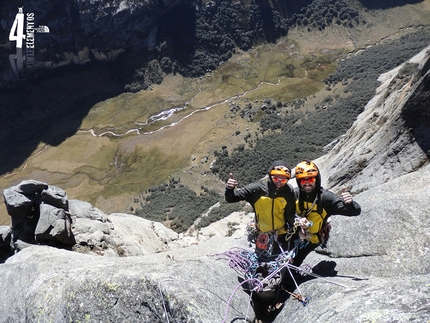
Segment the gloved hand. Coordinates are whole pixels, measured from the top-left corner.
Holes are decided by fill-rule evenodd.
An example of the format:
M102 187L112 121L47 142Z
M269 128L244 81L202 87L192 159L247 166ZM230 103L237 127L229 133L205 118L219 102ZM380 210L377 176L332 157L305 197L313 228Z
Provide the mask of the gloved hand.
M353 200L351 195L350 192L346 191L346 187L342 187L342 190L341 197L344 204L351 204Z
M299 236L300 240L310 240L311 238L311 234L306 230L300 229L299 232Z
M313 222L308 220L307 218L301 217L296 217L295 222L302 230L308 230L313 224Z
M238 185L238 183L234 178L232 173L229 174L230 177L226 183L226 189L235 189Z

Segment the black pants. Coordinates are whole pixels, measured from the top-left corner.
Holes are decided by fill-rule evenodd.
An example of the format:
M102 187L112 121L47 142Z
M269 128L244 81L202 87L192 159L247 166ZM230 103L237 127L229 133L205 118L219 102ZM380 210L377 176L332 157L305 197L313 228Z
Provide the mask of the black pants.
M282 235L278 235L277 242L274 243L274 245L272 253L273 255L277 255L284 251L284 252L289 251L289 244L285 239L286 234L280 234ZM282 252L281 250L282 247Z
M318 247L318 244L314 244L309 242L305 247L301 248L300 249L300 244L296 252L296 256L295 254L293 265L297 267L298 267L301 265L308 254Z

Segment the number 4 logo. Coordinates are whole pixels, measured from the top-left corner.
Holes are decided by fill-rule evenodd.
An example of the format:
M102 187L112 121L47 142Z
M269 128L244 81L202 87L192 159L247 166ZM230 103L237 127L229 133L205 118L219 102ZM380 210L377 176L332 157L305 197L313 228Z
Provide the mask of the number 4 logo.
M21 8L18 8L18 12L15 17L12 28L10 31L9 36L9 40L12 41L16 41L16 48L22 48L22 44L24 39L25 39L24 30L24 18L23 7L19 7Z

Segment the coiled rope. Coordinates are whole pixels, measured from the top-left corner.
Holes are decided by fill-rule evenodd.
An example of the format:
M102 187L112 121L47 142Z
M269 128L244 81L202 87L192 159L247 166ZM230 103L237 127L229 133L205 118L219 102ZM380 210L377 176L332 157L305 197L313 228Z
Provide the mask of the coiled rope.
M274 261L266 262L270 268L270 273L262 279L255 278L256 271L260 264L257 254L255 252L239 248L234 248L220 254L210 255L216 257L217 260L228 260L229 266L239 274L246 278L239 285L235 287L227 302L223 323L226 321L230 305L234 295L240 287L246 284L251 287L250 290L250 299L253 292L262 292L265 283L280 273L283 269L287 268L288 272L294 283L298 293L296 294L286 291L305 306L307 305L309 299L303 297L298 284L291 270L325 280L330 283L347 288L345 285L331 281L319 275L313 273L309 271L309 266L306 268L297 267L291 264L291 260L294 256L296 252L301 246L301 241L297 240L293 249L287 252L283 251L281 246L281 252Z

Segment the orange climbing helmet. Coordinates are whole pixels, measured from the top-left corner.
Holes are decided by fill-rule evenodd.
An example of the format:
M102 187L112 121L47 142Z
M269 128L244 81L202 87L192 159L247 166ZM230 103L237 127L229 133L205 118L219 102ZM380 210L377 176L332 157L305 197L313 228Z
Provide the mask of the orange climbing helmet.
M290 168L286 162L282 160L276 160L278 161L273 162L269 169L269 175L272 176L284 176L286 179L290 179L291 177L291 173Z
M295 168L295 175L296 179L308 178L313 177L317 177L319 172L317 166L311 161L301 161Z
M290 179L291 175L290 170L285 166L276 166L270 171L270 175L273 176L284 176L288 179Z

